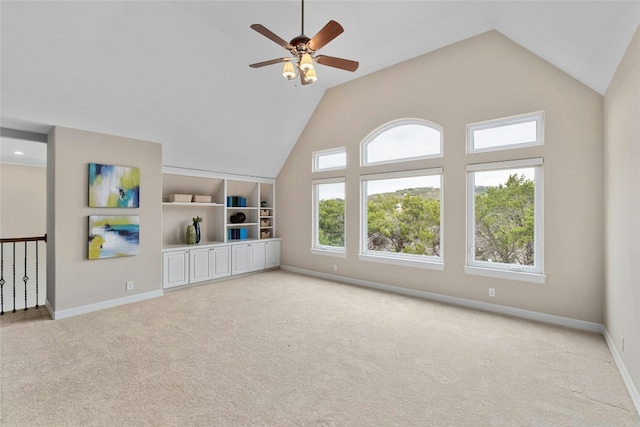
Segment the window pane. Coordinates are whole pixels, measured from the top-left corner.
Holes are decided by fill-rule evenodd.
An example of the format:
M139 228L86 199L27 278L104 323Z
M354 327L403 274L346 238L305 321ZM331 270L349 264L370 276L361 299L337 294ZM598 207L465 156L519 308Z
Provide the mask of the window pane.
M344 240L345 184L341 182L337 183L317 184L318 205L317 209L318 215L318 221L317 228L318 232L316 244L322 246L344 247Z
M346 152L345 151L341 152L332 153L324 154L318 154L317 159L317 170L333 169L342 168L346 167Z
M535 120L530 122L520 123L477 130L473 131L473 149L480 149L492 147L499 147L509 145L529 143L535 143L537 140L537 124Z
M440 256L440 214L441 180L440 175L429 175L416 177L373 180L366 181L367 215L367 247L369 251L430 256Z
M439 155L441 150L441 131L424 125L412 124L407 124L393 127L379 134L372 140L366 143L366 164L382 162L386 162Z
M517 168L475 172L474 177L475 254L473 259L480 261L533 266L535 251L534 233L535 203L535 168Z

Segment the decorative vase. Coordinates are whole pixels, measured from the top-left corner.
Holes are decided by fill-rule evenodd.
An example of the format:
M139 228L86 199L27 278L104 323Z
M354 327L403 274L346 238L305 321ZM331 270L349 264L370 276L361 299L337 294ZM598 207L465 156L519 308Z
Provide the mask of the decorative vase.
M196 221L193 221L193 225L195 229L195 242L196 244L200 243L201 237L201 235L200 222Z
M187 244L191 245L196 243L196 230L194 226L195 225L188 225L186 231L185 239Z

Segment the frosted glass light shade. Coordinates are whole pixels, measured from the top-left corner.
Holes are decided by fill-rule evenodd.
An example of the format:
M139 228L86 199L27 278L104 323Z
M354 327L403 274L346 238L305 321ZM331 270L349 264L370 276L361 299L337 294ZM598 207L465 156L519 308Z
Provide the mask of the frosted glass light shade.
M296 73L293 65L290 60L284 63L283 74L282 72L283 76L289 80L291 80L295 78L296 77Z
M300 62L299 68L305 72L305 73L313 68L312 58L311 58L310 54L306 53L302 55Z
M310 68L305 74L305 80L310 83L312 83L316 81L317 80L317 76L314 68Z

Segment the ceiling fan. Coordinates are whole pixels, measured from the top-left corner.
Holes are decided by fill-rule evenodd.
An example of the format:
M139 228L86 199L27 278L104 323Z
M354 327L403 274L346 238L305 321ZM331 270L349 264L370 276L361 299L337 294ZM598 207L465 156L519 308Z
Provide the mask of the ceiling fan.
M289 80L295 79L299 74L302 85L311 84L317 80L317 75L314 66L314 61L319 64L353 72L357 70L359 62L325 55L315 55L317 51L341 34L345 30L338 22L331 20L312 38L308 38L304 33L304 0L302 0L302 17L301 34L288 42L283 39L260 24L254 24L249 27L283 47L291 53L293 57L286 57L250 64L251 68L258 68L279 63L284 63L283 76Z

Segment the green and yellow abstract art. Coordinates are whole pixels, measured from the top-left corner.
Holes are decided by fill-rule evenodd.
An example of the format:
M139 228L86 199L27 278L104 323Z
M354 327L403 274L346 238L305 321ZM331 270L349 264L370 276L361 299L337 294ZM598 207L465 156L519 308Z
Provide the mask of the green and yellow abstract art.
M130 208L139 208L139 201L140 173L139 168L133 167L119 166L89 163L89 207Z
M139 246L139 216L100 216L94 215L89 217L88 258L92 260L97 259L137 255Z

